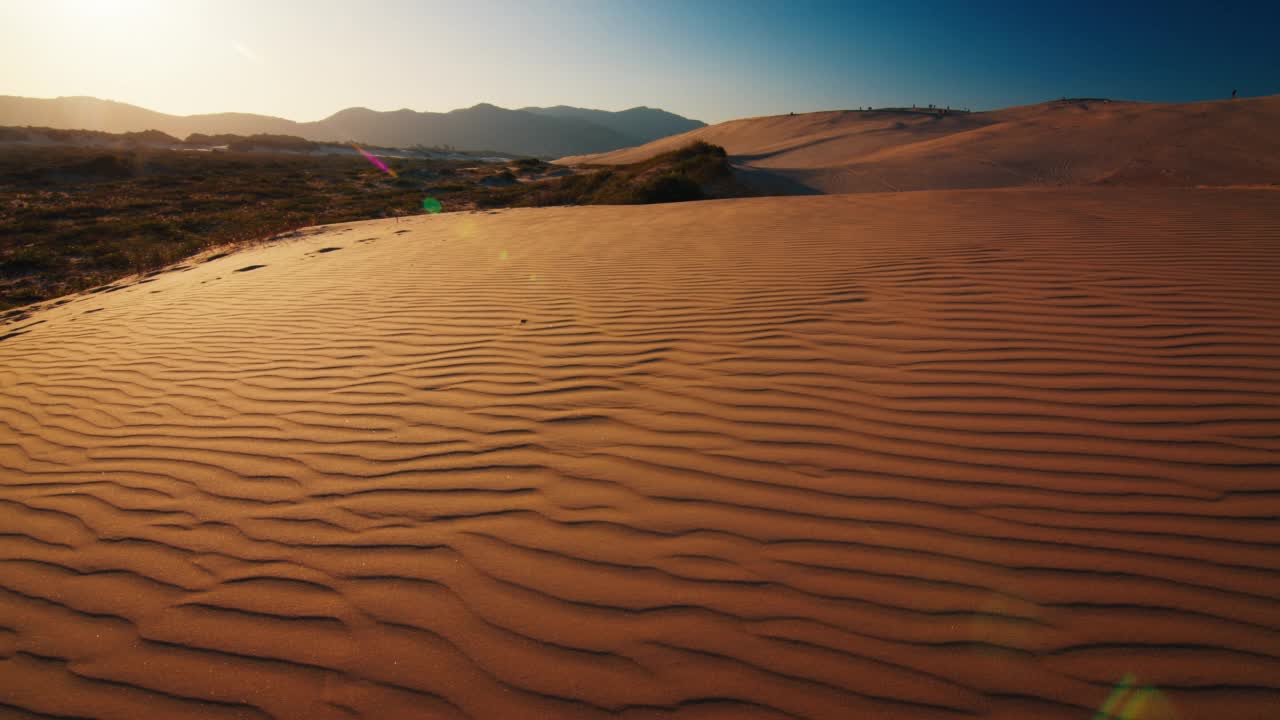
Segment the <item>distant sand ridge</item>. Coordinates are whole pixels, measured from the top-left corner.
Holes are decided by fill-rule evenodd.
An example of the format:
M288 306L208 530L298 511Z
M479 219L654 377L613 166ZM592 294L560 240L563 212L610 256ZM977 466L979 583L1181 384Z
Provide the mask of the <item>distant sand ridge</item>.
M1240 100L1175 104L1085 100L1058 101L981 113L942 113L938 110L902 111L837 111L743 119L706 127L639 146L597 155L562 158L561 163L629 164L698 140L722 145L740 166L746 179L773 193L829 193L1069 185L1222 186L1280 183L1280 95Z
M1280 193L1265 190L1071 189L932 192L454 214L337 226L87 295L0 329L0 716L111 718L1091 718L1125 676L1147 686L1145 718L1270 718L1280 702Z

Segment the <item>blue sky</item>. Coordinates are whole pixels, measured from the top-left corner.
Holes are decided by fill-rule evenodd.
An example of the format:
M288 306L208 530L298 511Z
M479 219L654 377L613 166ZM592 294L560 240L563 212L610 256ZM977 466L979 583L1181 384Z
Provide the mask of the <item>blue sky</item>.
M94 95L177 114L241 110L312 121L349 106L443 111L487 101L505 107L564 104L616 110L644 104L712 122L747 116L839 108L927 103L985 109L1077 95L1174 102L1225 97L1235 87L1245 96L1280 93L1280 2L1255 4L1080 2L832 2L531 0L446 2L378 0L5 0L0 6L0 94L36 96Z

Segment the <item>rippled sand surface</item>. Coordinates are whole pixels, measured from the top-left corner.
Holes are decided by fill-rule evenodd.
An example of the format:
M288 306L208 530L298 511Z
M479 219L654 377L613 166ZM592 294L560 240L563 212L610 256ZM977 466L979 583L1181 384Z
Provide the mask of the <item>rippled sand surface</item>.
M1280 193L1266 190L979 191L742 200L660 206L514 210L335 226L81 296L0 327L0 717L132 718L1091 718L1123 678L1152 690L1111 699L1115 712L1144 703L1143 718L1275 718L1280 692Z

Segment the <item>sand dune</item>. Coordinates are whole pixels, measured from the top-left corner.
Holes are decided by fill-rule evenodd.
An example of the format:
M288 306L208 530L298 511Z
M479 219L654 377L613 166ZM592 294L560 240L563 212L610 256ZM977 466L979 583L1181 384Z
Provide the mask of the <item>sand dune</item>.
M818 192L829 193L1072 185L1215 186L1280 183L1280 95L1242 100L1179 104L1081 101L1059 101L982 113L941 115L923 112L841 111L744 119L718 124L636 147L598 155L563 158L560 163L630 164L700 139L723 146L747 172L747 179L777 193Z
M1280 193L1263 190L1108 189L938 192L727 201L660 206L533 209L334 226L44 307L0 330L0 716L124 718L1090 718L1127 674L1156 689L1140 699L1146 718L1274 718L1280 692Z

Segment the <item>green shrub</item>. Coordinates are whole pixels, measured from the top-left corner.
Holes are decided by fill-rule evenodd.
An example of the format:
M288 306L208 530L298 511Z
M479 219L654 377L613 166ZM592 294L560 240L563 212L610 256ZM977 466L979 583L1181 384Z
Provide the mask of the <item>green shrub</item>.
M669 173L661 176L638 189L636 193L637 201L641 203L659 203L689 201L705 199L706 195L697 181L683 173Z
M495 207L674 202L735 193L725 150L700 142L636 165L599 168L535 181L488 187L481 184L483 177L515 179L515 170L549 167L534 157L476 169L477 160L396 159L397 179L370 173L367 161L359 156L318 156L271 153L204 153L68 147L9 147L0 157L0 196L13 201L0 204L0 308L32 302L113 281L131 273L148 272L215 244L253 242L305 226L421 212L424 195L443 200L448 210ZM213 144L240 136L207 136L188 139ZM284 139L281 146L300 146L291 139Z
M5 257L0 258L0 276L11 277L32 274L55 269L58 265L57 257L48 248L34 247L26 247L17 250Z

